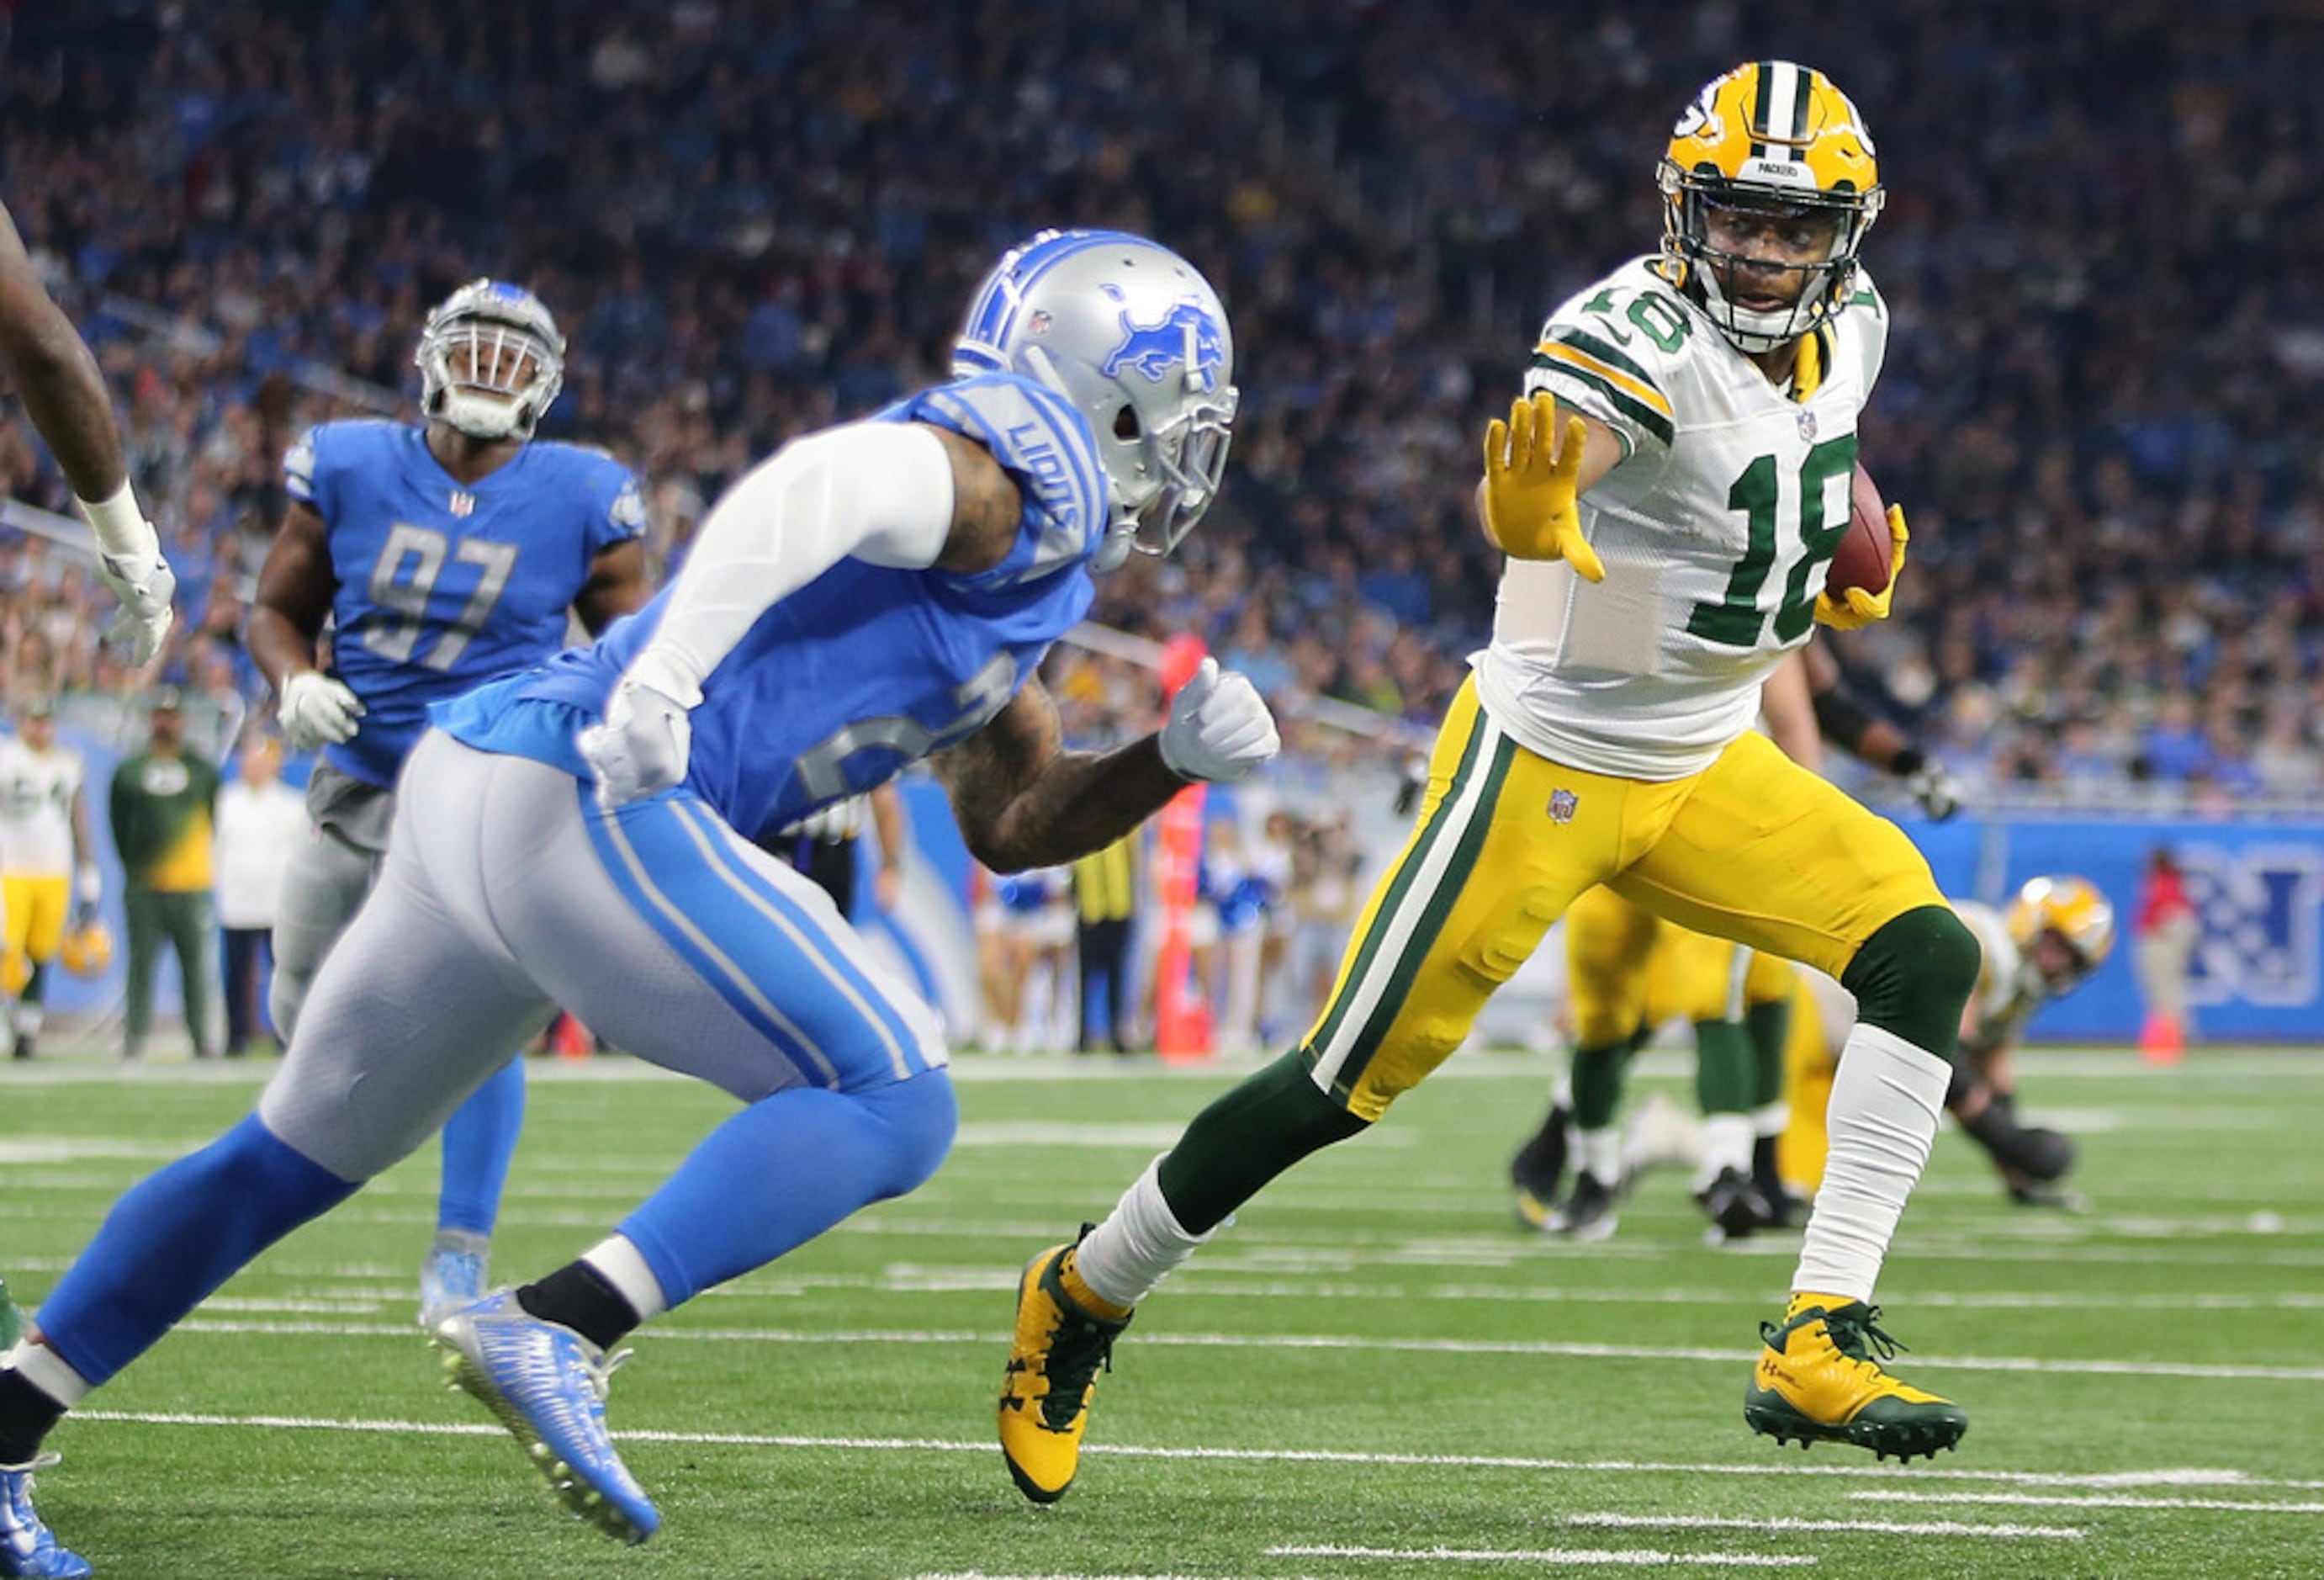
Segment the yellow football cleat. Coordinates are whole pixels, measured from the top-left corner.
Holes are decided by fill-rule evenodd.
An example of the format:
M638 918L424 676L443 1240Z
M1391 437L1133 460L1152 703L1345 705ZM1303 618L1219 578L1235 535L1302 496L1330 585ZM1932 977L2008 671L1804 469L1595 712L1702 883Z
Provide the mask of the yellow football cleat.
M1760 1326L1764 1346L1745 1396L1744 1417L1753 1430L1775 1437L1780 1445L1797 1437L1804 1450L1818 1439L1851 1443L1872 1450L1880 1459L1893 1454L1903 1460L1954 1447L1968 1428L1965 1410L1950 1401L1900 1381L1881 1367L1901 1347L1876 1325L1879 1307L1803 1292L1794 1296L1783 1324Z
M1065 1282L1074 1245L1059 1244L1032 1258L1020 1277L1014 1335L998 1409L1000 1439L1012 1479L1028 1498L1045 1504L1058 1500L1073 1483L1098 1368L1108 1365L1112 1342L1129 1323L1129 1314L1111 1319L1092 1315L1068 1293Z

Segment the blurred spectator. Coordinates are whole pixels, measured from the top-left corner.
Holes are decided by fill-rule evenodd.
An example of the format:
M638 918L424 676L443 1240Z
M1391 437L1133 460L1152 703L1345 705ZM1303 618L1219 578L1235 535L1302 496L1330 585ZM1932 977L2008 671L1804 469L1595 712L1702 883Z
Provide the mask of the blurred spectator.
M1075 1052L1093 1051L1093 1036L1102 1028L1107 1048L1115 1054L1126 1053L1132 1045L1130 964L1133 923L1142 888L1139 855L1143 833L1136 830L1104 849L1076 860L1070 872L1077 922L1076 947L1080 996Z
M2139 1043L2150 1063L2175 1064L2184 1052L2189 1030L2189 979L2200 925L2182 873L2171 850L2159 845L2151 853L2141 889L2135 927L2134 965L2147 1012Z
M208 758L183 744L184 710L177 690L164 688L152 700L146 749L119 764L110 783L109 817L114 841L124 867L127 947L124 1060L141 1058L151 1026L154 982L165 942L174 953L179 967L186 1028L196 1059L217 1056L211 1021L215 965L213 932L214 807L220 787L217 769Z
M272 966L271 936L284 878L293 850L309 836L304 798L280 779L281 747L275 736L254 732L246 736L237 757L237 778L219 790L217 800L217 911L223 939L223 992L226 1021L226 1055L242 1057L266 1027L264 1009Z

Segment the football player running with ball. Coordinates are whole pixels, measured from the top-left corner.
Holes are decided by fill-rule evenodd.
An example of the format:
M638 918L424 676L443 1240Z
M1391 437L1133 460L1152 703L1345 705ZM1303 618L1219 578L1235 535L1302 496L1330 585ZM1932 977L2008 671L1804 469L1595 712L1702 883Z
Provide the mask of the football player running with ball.
M1276 726L1250 681L1206 661L1156 733L1105 754L1068 752L1037 666L1093 600L1093 573L1176 544L1216 496L1235 410L1231 334L1216 294L1191 263L1153 243L1118 232L1047 232L1003 258L976 299L954 352L954 377L863 420L800 437L740 477L707 514L681 574L598 642L437 707L403 778L383 873L320 971L280 1072L252 1118L128 1192L38 1312L39 1331L0 1365L0 1465L27 1461L66 1408L116 1372L257 1252L418 1147L561 1003L637 1056L719 1086L739 1105L615 1231L559 1270L456 1309L430 1328L449 1377L498 1416L572 1511L630 1542L652 1535L660 1517L616 1451L604 1419L610 1349L642 1321L790 1252L868 1204L914 1190L943 1160L957 1122L936 1014L874 956L814 882L753 844L933 754L972 854L1001 872L1065 862L1116 841L1193 781L1240 780L1277 751Z
M1510 420L1489 425L1480 501L1486 533L1508 557L1494 637L1441 729L1417 824L1360 917L1329 1003L1300 1047L1213 1102L1083 1240L1038 1253L1024 1270L998 1417L1006 1463L1028 1497L1053 1501L1073 1482L1095 1377L1136 1305L1265 1184L1310 1152L1362 1132L1462 1043L1485 999L1511 976L1575 896L1601 882L1670 921L1821 967L1847 983L1863 1007L1831 1095L1831 1160L1808 1225L1788 1308L1770 1324L1744 1400L1748 1424L1780 1439L1831 1439L1904 1456L1951 1446L1966 1429L1960 1408L1889 1375L1871 1298L1882 1260L1939 1123L1960 1012L1976 980L1980 953L1905 835L1752 732L1762 680L1822 622L1849 628L1886 615L1892 589L1821 593L1827 562L1849 520L1857 419L1880 366L1888 320L1857 254L1882 204L1872 144L1851 102L1821 74L1786 61L1742 65L1707 86L1678 121L1659 171L1666 224L1662 250L1587 288L1549 318ZM1901 513L1891 513L1895 569L1906 541Z

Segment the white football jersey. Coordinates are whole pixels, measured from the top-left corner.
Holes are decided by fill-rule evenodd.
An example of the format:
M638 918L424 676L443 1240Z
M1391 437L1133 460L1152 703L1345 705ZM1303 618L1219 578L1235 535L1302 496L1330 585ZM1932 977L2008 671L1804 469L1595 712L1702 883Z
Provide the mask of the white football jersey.
M1972 998L1977 1018L1976 1030L1962 1041L1965 1051L1981 1055L2016 1043L2033 1015L2053 996L2037 971L2026 961L2000 910L1974 901L1954 900L1951 907L1977 938L1982 952L1980 971Z
M1674 780L1703 770L1756 716L1759 686L1784 653L1811 636L1815 596L1850 516L1858 418L1882 365L1887 325L1885 307L1863 275L1845 309L1812 336L1816 379L1803 401L1777 387L1643 257L1572 297L1546 321L1525 385L1609 425L1623 442L1624 458L1581 499L1582 526L1607 568L1604 582L1586 583L1562 561L1509 560L1500 584L1493 642L1475 661L1480 701L1497 724L1536 753L1595 772L1650 781Z
M18 736L0 737L0 864L10 873L31 876L70 874L74 864L69 810L73 795L82 781L83 763L78 753L59 744L39 753Z

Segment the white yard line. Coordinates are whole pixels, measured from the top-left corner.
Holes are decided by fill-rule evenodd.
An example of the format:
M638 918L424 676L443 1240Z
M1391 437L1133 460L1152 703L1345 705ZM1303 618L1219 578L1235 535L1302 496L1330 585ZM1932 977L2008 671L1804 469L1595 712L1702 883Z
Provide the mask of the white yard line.
M1885 1491L1874 1492L1849 1492L1849 1500L1914 1504L1969 1504L2037 1507L2184 1511L2188 1510L2271 1514L2324 1514L2324 1501L2291 1502L2172 1497L2132 1497L2103 1494L2058 1495L1999 1492L1928 1492L1904 1491Z
M1812 1556L1743 1553L1680 1553L1649 1549L1551 1548L1512 1550L1446 1548L1396 1548L1339 1545L1284 1545L1265 1549L1269 1557L1312 1557L1440 1563L1520 1563L1577 1566L1639 1567L1698 1566L1787 1568L1812 1566L1819 1561Z
M1983 1524L1952 1520L1905 1522L1805 1518L1781 1516L1761 1520L1678 1515L1666 1516L1595 1512L1567 1515L1563 1522L1572 1527L1596 1529L1698 1530L1728 1529L1768 1533L1809 1533L1858 1532L1889 1535L1964 1537L1994 1539L2083 1539L2088 1534L2082 1528L2010 1524Z
M1404 1339L1327 1335L1299 1335L1146 1332L1139 1339L1139 1347L1180 1347L1631 1360L1661 1363L1688 1361L1739 1366L1750 1363L1757 1352L1746 1349L1612 1344L1516 1340ZM2324 1367L2256 1366L2057 1358L2053 1357L1915 1356L1915 1366L1930 1370L2178 1378L2227 1381L2324 1382ZM827 1331L768 1328L709 1329L672 1326L656 1329L655 1338L712 1344L744 1343L812 1345L874 1344L1001 1345L1007 1335L973 1330L894 1330ZM410 1336L402 1326L281 1322L220 1321L197 1316L178 1325L178 1332L221 1335L327 1335L345 1336Z
M2324 1482L2264 1479L2230 1469L2185 1468L2078 1474L1974 1468L1902 1467L1858 1464L1805 1464L1797 1456L1749 1463L1697 1463L1311 1449L1269 1449L1089 1444L1084 1454L1133 1459L1443 1467L1621 1475L1670 1474L1857 1480L1962 1482L2016 1486L2098 1489L2139 1485L2214 1486L2245 1489L2324 1490ZM75 1419L152 1425L278 1430L290 1429L410 1436L493 1437L503 1431L498 1425L374 1418L94 1409L76 1410ZM918 1452L989 1455L996 1451L991 1441L903 1437L852 1437L624 1428L615 1435L624 1442L878 1452ZM2271 1510L2301 1505L2261 1504Z

